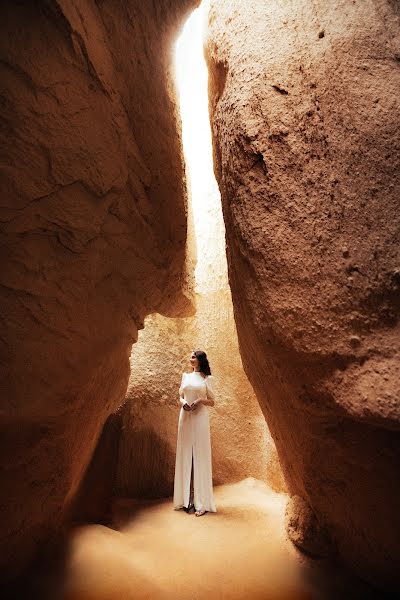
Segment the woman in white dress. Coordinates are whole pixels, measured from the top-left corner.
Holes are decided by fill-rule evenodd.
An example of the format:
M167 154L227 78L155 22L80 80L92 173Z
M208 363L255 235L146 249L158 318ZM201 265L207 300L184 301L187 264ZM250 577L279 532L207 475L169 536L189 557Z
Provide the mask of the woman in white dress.
M211 445L208 406L214 406L213 378L211 372L206 353L200 350L196 350L191 354L190 363L193 371L189 373L183 373L179 391L181 407L179 415L173 501L174 510L184 509L187 513L194 507L196 516L201 516L208 512L217 512L213 496L212 475ZM192 467L193 465L193 491L191 487Z

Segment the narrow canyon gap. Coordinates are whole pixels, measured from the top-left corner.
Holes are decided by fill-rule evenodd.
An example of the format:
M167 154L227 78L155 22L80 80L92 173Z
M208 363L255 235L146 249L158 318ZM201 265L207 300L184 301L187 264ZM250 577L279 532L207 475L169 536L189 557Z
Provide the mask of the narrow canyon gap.
M268 482L277 490L285 489L276 451L255 395L244 373L239 353L226 265L225 236L219 193L213 171L207 88L207 71L203 54L202 28L205 10L201 7L190 16L176 44L175 62L182 120L182 137L185 156L189 198L187 244L187 270L192 276L194 315L173 319L157 314L148 317L131 354L131 373L126 402L122 410L122 426L117 465L115 492L116 497L151 498L172 495L179 407L177 401L182 372L190 370L187 358L194 348L203 348L207 352L215 380L217 400L215 407L210 410L214 485L229 483L248 477L254 477Z

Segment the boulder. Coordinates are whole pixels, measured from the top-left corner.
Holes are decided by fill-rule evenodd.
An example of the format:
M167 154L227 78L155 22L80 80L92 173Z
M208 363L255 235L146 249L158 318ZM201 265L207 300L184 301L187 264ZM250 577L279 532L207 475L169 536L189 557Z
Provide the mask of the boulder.
M172 47L180 27L197 0L149 2L134 1L54 0L39 3L2 1L0 15L2 161L1 234L2 260L0 295L1 333L1 447L3 519L1 565L6 578L18 572L59 530L75 496L106 419L124 400L129 374L131 348L147 314L156 311L175 317L193 312L185 269L186 220L186 192L179 119L172 73Z
M242 361L273 435L290 494L301 497L329 535L342 561L367 580L387 588L398 586L400 551L400 467L399 252L400 134L399 6L395 1L371 0L364 2L301 0L297 2L212 0L209 14L206 54L210 72L209 91L216 175L221 191L227 242L228 269Z

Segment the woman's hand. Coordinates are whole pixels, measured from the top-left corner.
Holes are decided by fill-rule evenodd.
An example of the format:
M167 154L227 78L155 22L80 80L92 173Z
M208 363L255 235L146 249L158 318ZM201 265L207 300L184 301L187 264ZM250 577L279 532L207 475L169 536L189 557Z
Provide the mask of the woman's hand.
M200 404L202 404L204 399L202 398L198 398L191 404L192 410L196 410Z

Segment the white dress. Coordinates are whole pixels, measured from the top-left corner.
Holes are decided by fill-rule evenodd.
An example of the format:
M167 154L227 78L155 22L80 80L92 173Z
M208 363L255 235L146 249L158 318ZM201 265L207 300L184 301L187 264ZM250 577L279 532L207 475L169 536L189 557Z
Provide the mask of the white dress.
M183 373L181 385L179 392L185 399L180 401L182 405L179 416L175 470L173 503L175 508L189 505L191 472L193 455L193 473L194 505L196 510L203 510L211 512L217 512L213 496L211 449L209 418L208 407L200 403L195 411L184 411L183 406L185 401L190 404L199 397L215 398L212 386L213 376L203 377L199 372L193 371L191 374Z

